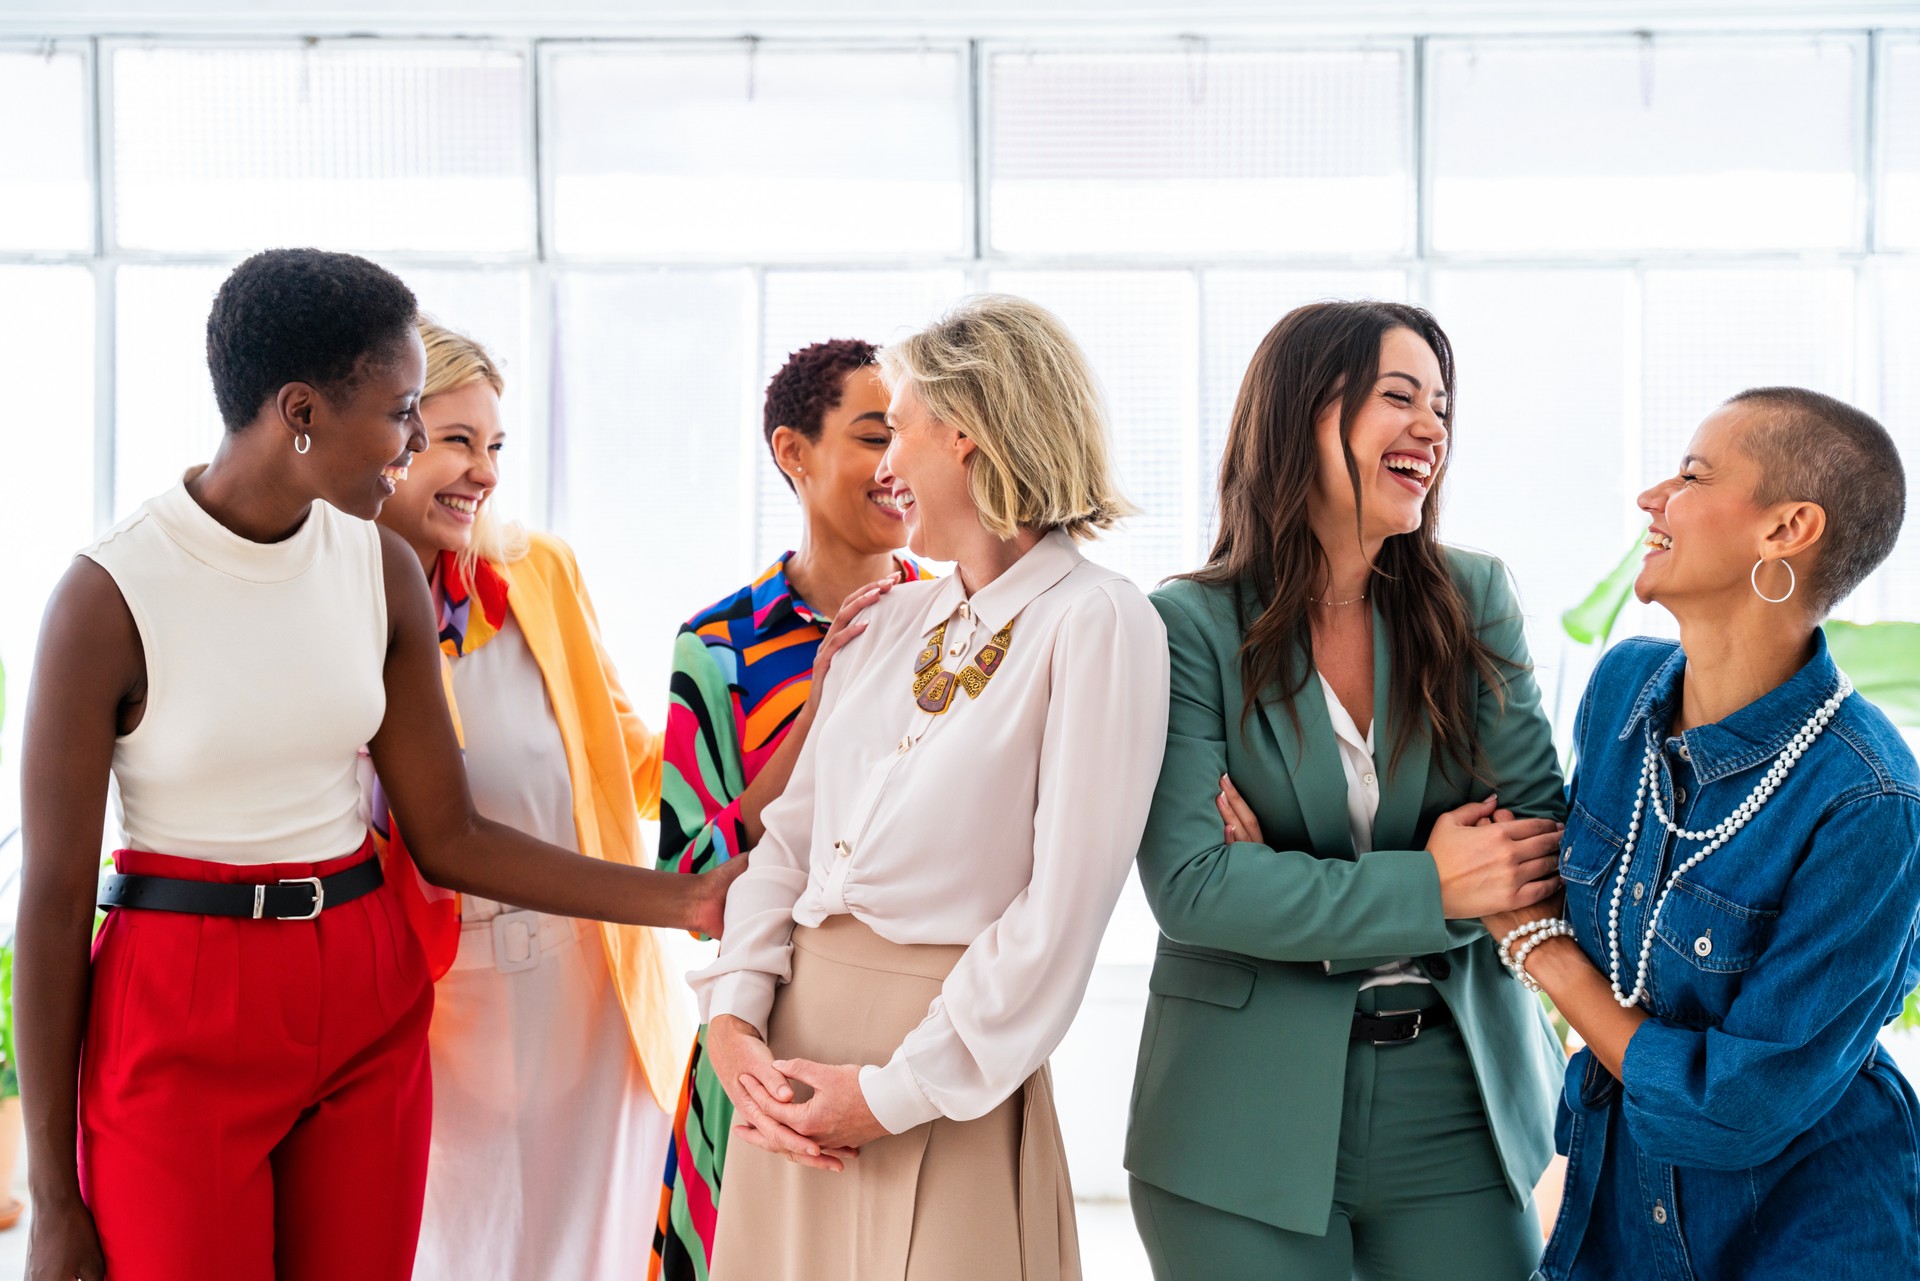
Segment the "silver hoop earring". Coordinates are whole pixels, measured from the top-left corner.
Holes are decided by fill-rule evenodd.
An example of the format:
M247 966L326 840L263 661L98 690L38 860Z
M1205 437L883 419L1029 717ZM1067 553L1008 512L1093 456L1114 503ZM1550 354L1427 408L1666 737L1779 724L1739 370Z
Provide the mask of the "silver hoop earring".
M304 455L309 452L311 445L310 435L305 432L298 432L294 442L294 447L297 454Z
M1750 574L1750 582L1756 595L1761 599L1769 603L1782 603L1791 598L1797 586L1797 576L1790 563L1784 560L1779 563L1788 569L1790 578L1788 591L1782 596L1778 598L1767 597L1758 586L1757 575L1759 568L1767 562L1762 558L1757 560Z

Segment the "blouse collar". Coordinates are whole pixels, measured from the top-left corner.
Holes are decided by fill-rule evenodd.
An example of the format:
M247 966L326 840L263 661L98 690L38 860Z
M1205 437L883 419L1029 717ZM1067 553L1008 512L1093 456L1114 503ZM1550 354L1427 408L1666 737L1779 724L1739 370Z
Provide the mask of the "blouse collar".
M810 605L793 590L786 572L788 562L795 553L788 550L755 581L750 588L754 631L757 637L784 631L790 620L796 618L824 628L827 620L818 615ZM905 555L895 555L894 560L902 582L910 582L930 577L926 570Z
M1031 602L1063 579L1084 560L1069 534L1059 528L1045 533L1038 542L1003 573L969 598L957 570L942 580L932 594L922 626L923 634L951 618L965 602L979 623L994 632L1011 621Z

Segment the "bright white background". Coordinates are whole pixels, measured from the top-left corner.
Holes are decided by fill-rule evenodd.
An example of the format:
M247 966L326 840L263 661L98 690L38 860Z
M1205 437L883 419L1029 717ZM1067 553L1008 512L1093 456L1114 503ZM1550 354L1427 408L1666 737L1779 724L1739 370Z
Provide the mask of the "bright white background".
M1459 420L1443 536L1504 556L1519 581L1543 686L1569 710L1589 659L1563 645L1555 620L1619 557L1639 527L1632 496L1674 465L1692 425L1726 394L1759 382L1813 385L1874 411L1920 459L1920 15L1895 5L1694 4L1682 18L1534 17L1522 5L1218 5L1176 17L1135 5L840 5L809 20L753 3L611 11L572 1L543 16L498 3L345 19L209 3L191 18L148 5L32 2L0 21L0 642L10 707L0 745L0 837L15 827L21 719L40 609L72 551L209 453L219 429L200 349L208 300L227 268L256 248L306 242L371 254L406 277L431 312L493 345L509 379L506 508L575 542L629 690L661 719L673 628L792 544L797 516L757 434L760 389L794 346L835 335L886 341L972 289L1012 289L1056 309L1083 341L1110 395L1125 486L1146 514L1096 552L1146 585L1199 562L1208 543L1215 467L1234 393L1253 344L1291 305L1336 295L1405 298L1433 308L1459 348ZM1057 1060L1077 1186L1086 1197L1122 1196L1119 1147L1153 928L1134 890L1115 919L1083 1016ZM1920 619L1919 527L1843 614ZM376 39L300 38L344 29L390 31Z

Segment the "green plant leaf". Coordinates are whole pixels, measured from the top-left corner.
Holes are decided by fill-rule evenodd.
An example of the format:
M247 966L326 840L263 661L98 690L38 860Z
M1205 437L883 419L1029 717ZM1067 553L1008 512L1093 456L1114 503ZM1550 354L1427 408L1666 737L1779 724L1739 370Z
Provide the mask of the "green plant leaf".
M1920 622L1880 622L1866 625L1835 620L1824 624L1832 660L1851 678L1859 692L1888 715L1898 725L1909 728L1920 727Z
M16 1096L19 1092L14 1040L13 997L14 948L11 944L0 945L0 1098Z
M1582 602L1561 615L1562 628L1576 643L1605 645L1631 590L1645 552L1643 531L1634 541L1618 564L1596 585Z

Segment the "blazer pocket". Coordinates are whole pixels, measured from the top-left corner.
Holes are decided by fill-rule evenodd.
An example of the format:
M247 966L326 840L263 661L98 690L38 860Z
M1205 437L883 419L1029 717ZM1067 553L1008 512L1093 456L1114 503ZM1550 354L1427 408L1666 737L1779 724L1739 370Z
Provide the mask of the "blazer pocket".
M1162 951L1157 957L1149 979L1149 991L1155 995L1181 997L1233 1009L1245 1007L1257 976L1253 966L1220 958Z

